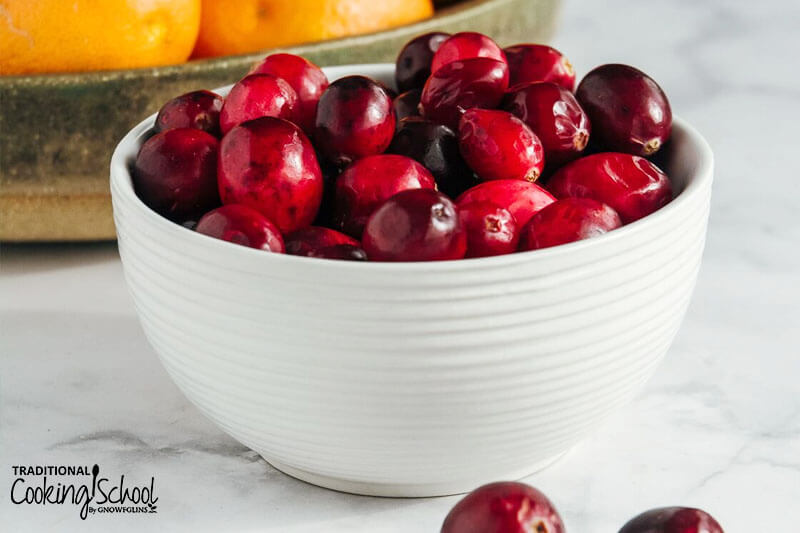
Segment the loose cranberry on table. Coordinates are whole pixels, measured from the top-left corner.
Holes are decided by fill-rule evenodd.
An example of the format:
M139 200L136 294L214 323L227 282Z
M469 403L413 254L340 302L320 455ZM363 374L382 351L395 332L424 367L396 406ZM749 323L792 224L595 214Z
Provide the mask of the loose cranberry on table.
M220 143L218 170L219 190L223 203L238 203L248 205L258 210L278 226L283 234L311 224L320 205L323 191L323 181L319 165L312 145L300 128L291 122L273 117L263 117L238 125L228 132Z
M279 253L283 253L285 249L283 239L278 228L263 215L251 207L238 204L228 204L215 209L205 214L198 222L195 231L206 235L237 244L267 251Z
M348 76L335 81L325 90L318 104L314 139L321 152L332 162L339 165L344 165L365 156L382 153L389 145L394 134L396 121L391 99L384 89L375 81L363 76Z
M447 516L441 528L441 533L565 533L566 530L562 520L554 506L544 494L531 486L518 482L496 482L479 487L466 496L455 505Z
M419 116L419 106L421 95L421 89L412 89L403 93L402 93L392 100L397 120L399 121L404 118L412 116Z
M474 58L461 61L455 61L447 64L430 76L423 89L420 106L421 114L428 119L444 124L456 131L463 110L477 107L489 109L498 107L508 86L508 68L507 63L487 58Z
M401 191L421 188L434 189L436 185L434 178L424 166L409 157L391 154L381 154L360 159L345 169L336 181L334 203L333 226L348 234L359 238L369 217L378 206L392 196Z
M220 124L223 135L235 126L246 121L266 116L294 120L298 101L297 95L293 88L284 80L274 76L263 74L253 74L245 77L234 85L226 98L220 113Z
M505 96L502 108L518 117L534 131L544 147L545 159L549 173L566 163L579 157L587 145L591 130L590 120L571 92L551 82L534 82L513 87Z
M371 261L421 261L450 260L463 258L466 252L466 234L454 203L444 195L432 189L415 189L404 191L394 195L376 209L367 222L362 239L364 249Z
M605 204L589 198L565 198L552 203L535 214L522 229L519 247L524 251L550 247L590 238L606 233L621 226L622 222L617 212Z
M722 527L711 515L699 509L682 507L666 507L647 511L632 519L623 526L619 533L724 533Z
M555 201L554 196L537 184L521 180L508 179L504 180L493 180L482 183L466 191L457 198L456 203L461 208L473 202L488 202L508 210L513 216L518 226L522 228L536 212Z
M435 179L438 189L453 198L457 196L476 183L473 173L461 156L458 145L458 139L455 133L449 128L445 126L420 117L410 117L399 121L397 131L391 144L386 152L407 156L417 161L429 170Z
M199 90L184 94L170 100L162 106L157 116L154 127L155 131L159 132L177 128L193 128L204 131L216 136L220 135L219 115L223 104L223 98L218 94L205 90Z
M431 73L434 73L446 64L473 58L486 58L493 59L506 63L506 55L497 43L488 36L475 32L461 32L453 35L441 43L431 62Z
M652 155L670 138L672 119L671 107L665 94L656 82L640 70L630 66L618 64L607 64L596 68L587 74L581 81L575 94L577 99L591 120L595 135L594 140L605 150L624 152L642 156Z
M219 142L214 136L202 130L191 128L176 128L159 133L148 139L141 147L134 163L132 174L134 189L141 200L154 211L171 220L181 223L197 219L208 211L220 205L220 199L217 188L217 157Z
M329 228L317 226L309 226L289 233L285 237L286 253L293 255L310 256L315 253L324 248L328 248L339 245L347 245L358 246L359 242L351 237L335 230Z
M352 261L366 261L368 258L366 252L359 245L345 244L339 244L318 249L311 251L307 256L316 258Z
M606 152L583 157L564 166L553 175L548 182L548 189L556 198L577 197L591 198L604 203L616 210L625 225L652 213L667 204L672 198L672 189L670 181L666 174L645 158L622 153Z
M519 238L519 229L513 216L508 210L486 201L479 201L460 206L458 210L467 234L467 248L466 257L483 257L501 255L511 253L517 250Z
M522 83L543 81L552 82L569 91L574 90L576 76L571 63L557 50L549 46L538 44L519 44L504 49L509 67L510 81L509 83L511 87Z
M482 180L511 179L520 179L532 182L536 181L542 173L545 163L544 151L541 141L526 124L508 112L475 108L466 110L461 118L459 126L459 142L460 152L464 159Z
M415 88L421 89L430 75L432 58L439 47L451 34L441 32L433 32L418 36L407 43L400 52L396 60L395 79L398 90L403 92Z
M284 53L271 54L253 67L250 74L268 74L284 79L296 92L298 102L295 115L296 123L307 133L313 132L317 105L322 93L329 85L328 79L324 73L318 66L304 58L296 55Z

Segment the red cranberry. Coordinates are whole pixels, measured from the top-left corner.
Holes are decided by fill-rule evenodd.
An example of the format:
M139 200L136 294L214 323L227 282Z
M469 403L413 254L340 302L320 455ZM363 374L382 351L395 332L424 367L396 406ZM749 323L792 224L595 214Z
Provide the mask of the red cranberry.
M283 234L308 225L314 220L320 204L323 190L323 180L314 150L309 140L297 126L290 122L272 117L263 117L234 127L221 141L218 169L219 192L224 203L241 203L255 208L276 224Z
M456 203L461 208L473 202L489 202L508 210L513 216L519 228L523 227L536 212L555 201L555 199L548 191L536 184L522 180L492 180L480 184L466 191L457 198Z
M313 132L317 106L322 93L329 85L328 79L324 73L318 66L304 58L296 55L284 53L270 55L253 67L250 74L268 74L284 79L296 92L298 102L295 115L296 123L307 133Z
M368 259L365 251L359 245L345 244L339 244L314 250L307 256L311 257L325 259L356 261L365 261Z
M220 200L217 188L217 162L219 141L215 137L204 131L192 128L176 128L159 133L149 138L142 146L136 158L132 174L134 187L137 194L146 205L163 216L180 223L190 220L196 220L206 212L220 205Z
M520 250L531 250L560 245L597 236L617 228L622 225L619 215L610 206L589 198L564 198L547 206L535 214L521 231Z
M456 134L449 127L418 117L409 117L398 122L398 128L394 138L386 152L407 156L417 161L429 170L435 179L439 190L454 198L476 183L472 171L463 160L460 153Z
M623 526L619 533L724 533L722 527L711 515L699 509L682 507L666 507L647 511L632 519Z
M324 227L314 226L309 226L287 234L285 238L286 252L291 255L310 256L324 248L328 248L339 245L347 245L358 246L359 242L351 237L335 230Z
M234 85L225 100L220 115L220 124L223 134L228 132L235 126L246 121L265 116L293 120L297 102L297 95L290 85L282 79L274 76L263 74L254 74L244 78Z
M382 153L388 146L394 133L396 121L391 99L384 89L376 82L364 76L348 76L335 81L324 92L317 107L316 127L314 136L319 148L332 162L341 165L369 155Z
M519 231L515 220L509 211L490 202L473 202L459 207L458 211L464 225L467 235L467 250L466 257L483 257L507 254L516 251L519 239Z
M459 144L461 155L482 180L507 179L520 179L535 182L541 174L545 163L543 146L539 139L526 124L516 117L505 111L489 110L475 108L464 111L459 126Z
M477 488L457 503L448 514L442 526L441 533L565 533L565 527L562 520L554 506L544 494L531 486L518 482L495 482Z
M476 107L483 108L494 108L498 106L508 86L508 66L503 62L486 58L475 58L449 63L441 68L429 78L423 89L420 107L422 115L434 121L442 123L453 129L457 129L460 116L463 110Z
M369 219L364 230L363 246L369 259L379 261L426 261L459 259L464 257L466 250L466 235L454 204L444 195L432 189L414 189L400 192L390 198L376 209Z
M549 46L538 44L519 44L504 49L509 66L510 74L510 87L521 83L542 81L553 82L568 91L573 91L575 83L575 72L569 61L557 50Z
M398 121L409 116L419 116L419 105L421 94L421 89L412 89L397 96L393 101L393 106L395 111L396 117Z
M571 92L554 83L546 82L523 84L512 89L505 97L503 108L518 117L534 131L543 144L548 171L552 170L578 157L587 145L591 129L589 119Z
M431 62L434 54L442 43L451 35L447 33L433 32L415 37L405 45L399 54L396 61L395 78L398 90L403 92L413 89L421 89L424 85L431 72Z
M669 202L673 198L670 180L661 170L645 158L627 154L606 152L583 157L564 166L548 181L548 188L557 198L574 197L582 197L591 198L604 203L616 210L625 224L639 219L655 211Z
M278 228L263 215L251 207L238 204L229 204L210 211L199 220L195 229L197 232L230 242L254 248L272 252L283 253L285 249L283 239Z
M193 128L205 131L216 136L220 135L219 115L223 104L223 98L219 95L210 91L199 90L184 94L172 99L163 105L157 116L155 124L155 131L159 132L177 128Z
M604 149L644 156L653 154L667 141L671 134L672 114L668 99L657 83L644 73L630 66L618 64L607 64L596 68L587 74L580 83L576 92L576 98L588 115L593 125L597 142Z
M496 42L487 36L476 32L461 32L453 35L441 43L431 62L431 73L434 73L446 64L473 58L487 58L496 60L506 63L506 55Z
M355 237L360 237L368 218L376 208L390 197L403 190L421 188L434 189L436 186L434 178L426 168L414 160L405 156L389 154L384 154L366 157L357 161L344 170L336 181L333 220L335 227Z

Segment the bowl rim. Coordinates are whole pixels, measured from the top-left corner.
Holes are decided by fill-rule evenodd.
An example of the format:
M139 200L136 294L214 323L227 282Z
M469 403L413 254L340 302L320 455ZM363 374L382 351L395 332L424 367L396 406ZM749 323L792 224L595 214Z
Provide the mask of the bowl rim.
M139 146L139 140L154 124L157 113L153 113L131 129L116 146L110 162L110 182L112 199L125 201L140 215L150 220L159 231L169 232L179 238L195 239L198 245L207 245L210 251L256 257L263 261L287 261L287 265L296 264L320 264L326 268L384 270L400 272L442 270L466 270L481 266L507 266L529 261L535 258L544 259L575 253L626 238L648 230L708 188L713 180L713 153L708 143L696 129L679 117L673 115L673 128L687 135L689 143L695 146L699 153L699 162L693 174L688 177L685 187L671 202L649 215L600 236L551 247L496 256L443 261L394 262L347 261L325 260L282 253L272 253L232 243L201 234L161 216L144 204L135 193L127 162L136 157ZM367 63L324 67L325 74L332 80L355 71L368 76L391 76L395 64L387 63ZM232 84L211 90L224 95Z

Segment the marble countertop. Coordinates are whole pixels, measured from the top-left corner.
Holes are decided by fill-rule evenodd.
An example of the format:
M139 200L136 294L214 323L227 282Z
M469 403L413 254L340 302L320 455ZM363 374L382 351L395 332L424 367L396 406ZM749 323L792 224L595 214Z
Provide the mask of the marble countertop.
M527 479L556 501L571 533L615 532L632 515L658 505L693 505L711 511L730 532L789 532L800 523L800 242L800 182L794 161L800 76L796 68L800 4L792 1L766 1L584 2L567 0L560 32L553 44L568 53L580 74L605 61L637 65L658 80L670 96L674 110L704 133L716 153L717 169L706 254L693 302L673 347L646 390L591 437L550 468ZM279 473L202 417L170 382L143 335L123 281L115 245L3 246L0 287L0 506L4 531L430 531L436 531L457 497L395 500L348 495L313 487ZM124 475L130 483L153 479L159 500L156 514L80 517L70 505L13 505L8 497L15 465L74 465L100 465L104 474Z

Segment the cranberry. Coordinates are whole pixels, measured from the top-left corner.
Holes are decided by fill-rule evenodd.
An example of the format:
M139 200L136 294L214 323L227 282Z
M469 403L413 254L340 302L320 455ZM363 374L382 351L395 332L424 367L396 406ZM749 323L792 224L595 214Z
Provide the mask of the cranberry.
M513 215L518 227L522 228L536 212L555 201L554 197L545 189L534 183L516 179L512 180L494 180L482 183L466 191L457 198L456 203L461 208L473 202L489 202L506 209Z
M367 255L361 246L349 244L340 244L313 250L308 256L310 257L326 259L357 261L367 261Z
M219 95L210 91L199 90L184 94L172 99L163 105L157 116L155 124L155 131L159 132L177 128L193 128L205 131L216 136L220 135L219 115L223 104L223 98Z
M423 116L446 125L452 129L457 129L460 116L463 110L476 107L485 108L494 108L498 106L508 86L508 70L507 63L487 58L474 58L449 63L441 68L429 78L422 91L420 109Z
M290 122L275 117L263 117L234 127L221 141L218 168L219 191L224 203L241 203L255 208L276 224L283 233L307 226L313 221L320 205L323 189L323 181L319 165L310 141L297 126Z
M476 32L461 32L453 35L440 44L431 61L431 73L434 73L446 64L473 58L487 58L496 60L506 63L506 55L496 42L487 36Z
M137 194L146 205L166 218L182 223L191 220L196 220L206 212L220 205L220 199L217 190L217 162L219 141L215 137L204 131L192 128L176 128L159 133L149 138L142 146L136 158L132 174L134 187Z
M543 144L548 172L578 157L587 145L591 129L589 119L571 92L551 82L537 82L522 85L511 89L504 99L503 108L518 117L534 131Z
M237 204L229 204L210 211L199 220L195 229L197 232L230 242L254 248L272 252L283 253L285 249L283 239L277 227L259 212L248 206Z
M463 498L451 509L442 526L441 533L565 533L565 527L562 520L554 506L544 494L531 486L518 482L496 482L479 487Z
M314 136L319 148L332 162L341 165L369 155L382 153L390 143L395 129L395 116L391 99L384 89L376 82L364 76L348 76L335 81L324 92L317 107L316 127Z
M657 167L645 158L628 154L607 152L583 157L564 166L548 181L548 188L557 198L574 197L582 197L591 198L604 203L616 210L625 224L639 219L655 211L669 202L672 197L671 183L667 176Z
M535 182L541 174L545 163L543 146L539 139L526 124L516 117L505 111L489 110L475 108L464 111L459 126L459 147L463 158L482 180L507 179L520 179Z
M589 198L564 198L549 205L537 212L522 229L520 243L520 250L532 250L560 245L597 236L617 228L622 225L619 215L610 206Z
M380 261L426 261L459 259L464 257L466 250L466 235L454 204L446 196L432 189L414 189L400 192L390 198L376 209L369 219L364 230L363 247L370 259Z
M358 246L359 242L351 237L332 229L316 226L309 226L287 234L285 238L286 252L291 255L310 256L321 249L339 245L347 245Z
M408 189L425 188L432 189L436 187L434 178L426 168L414 160L405 156L389 154L383 154L363 158L349 166L336 181L333 222L335 227L355 237L360 237L368 218L379 205L398 192Z
M632 519L623 526L619 533L724 533L722 527L711 515L699 509L682 507L666 507L647 511Z
M507 254L516 251L519 239L519 231L513 216L508 210L486 201L479 201L470 203L459 207L459 213L467 234L467 250L466 257L483 257Z
M405 91L416 88L421 89L430 75L432 58L439 47L451 34L441 32L433 32L418 36L407 43L400 52L396 60L395 79L398 90Z
M421 94L421 89L412 89L397 96L393 101L393 106L395 111L396 117L398 121L409 116L419 116L419 105Z
M672 114L668 99L657 83L644 73L630 66L618 64L607 64L596 68L587 74L580 83L576 92L577 99L590 118L594 128L596 139L601 147L608 150L623 152L644 156L653 154L667 141L671 134Z
M575 83L575 72L569 61L557 50L549 46L538 44L519 44L504 49L509 66L510 74L510 87L521 83L542 81L553 82L568 91L573 91Z
M443 125L418 117L409 117L398 122L398 128L394 138L386 152L407 156L419 162L429 170L435 179L439 190L454 198L476 183L472 171L463 160L460 154L457 136L451 129Z
M222 132L226 133L240 123L257 118L266 116L293 120L297 103L297 95L290 85L282 79L274 76L263 74L254 74L244 78L234 85L225 100L220 115L220 124Z
M296 92L298 102L295 115L296 123L307 133L313 132L317 106L322 93L329 85L328 79L324 73L318 66L304 58L296 55L285 53L271 54L252 68L251 74L268 74L284 79Z

